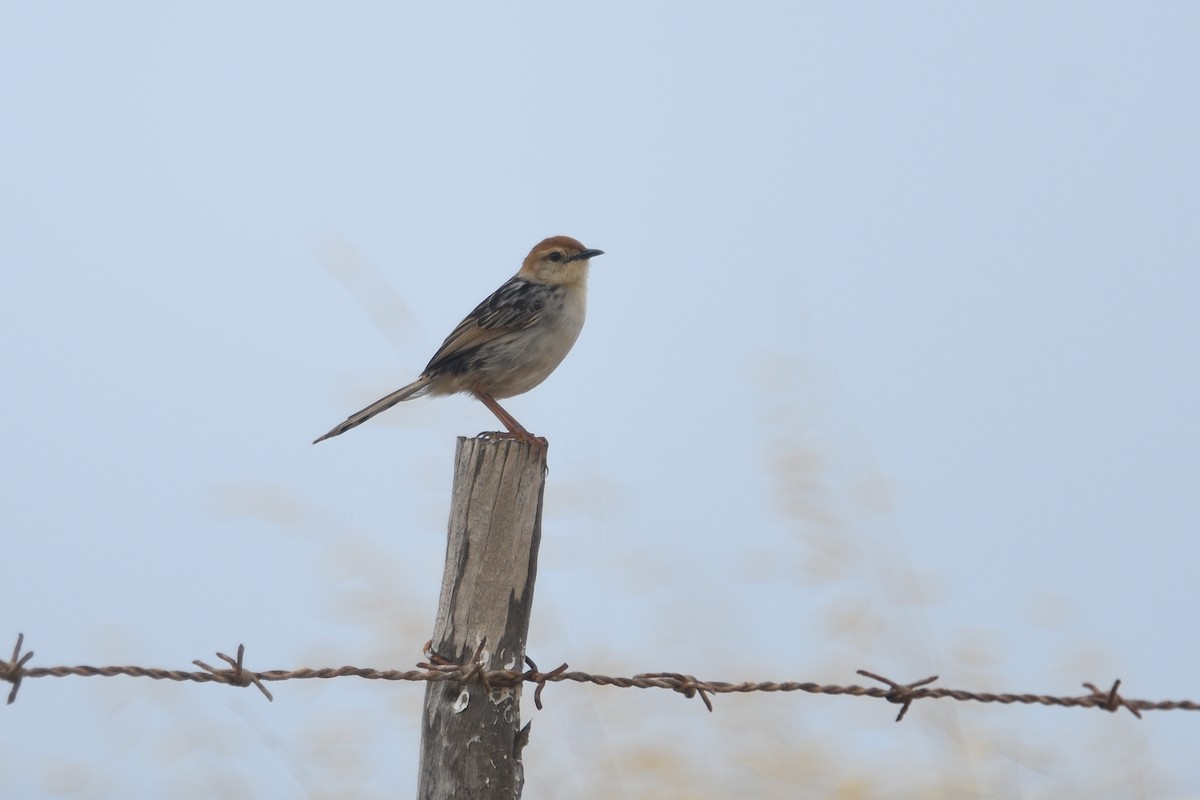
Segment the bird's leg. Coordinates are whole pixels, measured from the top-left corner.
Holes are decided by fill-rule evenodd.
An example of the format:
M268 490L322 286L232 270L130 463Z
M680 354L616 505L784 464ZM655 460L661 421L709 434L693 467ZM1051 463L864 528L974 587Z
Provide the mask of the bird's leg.
M510 414L500 406L498 402L487 393L476 390L475 395L504 425L510 433L523 438L532 438L531 434Z
M545 446L546 440L535 436L528 431L492 397L485 392L477 391L472 393L507 427L508 434L499 434L500 438L514 438Z

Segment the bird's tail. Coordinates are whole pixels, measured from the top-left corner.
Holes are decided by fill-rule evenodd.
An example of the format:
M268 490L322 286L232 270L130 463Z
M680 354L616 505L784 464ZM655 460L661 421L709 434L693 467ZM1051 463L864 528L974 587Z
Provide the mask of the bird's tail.
M314 440L313 444L341 434L359 425L400 402L423 395L429 391L429 379L423 376L412 383L384 397L352 415L325 434Z

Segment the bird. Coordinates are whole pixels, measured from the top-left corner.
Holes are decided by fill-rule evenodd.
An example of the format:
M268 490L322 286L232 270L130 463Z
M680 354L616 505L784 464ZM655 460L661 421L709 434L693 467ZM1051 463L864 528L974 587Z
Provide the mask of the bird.
M403 401L426 395L471 394L483 403L508 430L496 436L544 444L545 440L536 438L496 401L525 393L542 383L566 357L582 330L586 312L586 284L590 260L605 251L587 248L577 240L566 236L552 236L533 246L517 273L483 301L450 333L417 379L355 413L315 440L313 444L338 436Z

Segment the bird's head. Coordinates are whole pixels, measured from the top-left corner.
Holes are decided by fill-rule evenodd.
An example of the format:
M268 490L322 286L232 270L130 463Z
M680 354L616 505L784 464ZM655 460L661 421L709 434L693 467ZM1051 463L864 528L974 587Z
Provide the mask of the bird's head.
M528 280L551 285L576 285L585 283L590 258L604 254L601 250L585 248L579 241L567 236L556 236L545 239L535 246L526 257L518 274Z

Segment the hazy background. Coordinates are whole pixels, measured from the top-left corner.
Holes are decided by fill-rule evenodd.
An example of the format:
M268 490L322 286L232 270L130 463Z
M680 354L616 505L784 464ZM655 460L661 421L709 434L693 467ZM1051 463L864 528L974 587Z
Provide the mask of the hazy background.
M589 323L571 356L547 383L507 407L552 446L530 654L540 663L618 675L671 669L714 680L861 682L854 669L979 691L1081 694L1087 680L1145 699L1200 698L1195 631L1200 377L1197 252L1200 211L1200 11L1193 3L863 4L746 3L330 4L7 4L0 5L0 370L5 420L0 499L4 522L0 653L24 631L36 665L133 664L184 669L245 642L251 669L336 666L412 667L431 631L442 565L454 438L497 425L481 404L463 398L413 401L319 448L308 443L346 415L413 378L448 331L546 235L568 234L608 253L593 262ZM548 686L526 755L528 798L796 797L1200 797L1200 716L1186 712L1131 714L923 701L897 726L894 707L877 701L797 695L718 696L715 714L671 692ZM141 679L27 680L15 705L0 709L0 795L7 797L395 797L414 793L422 685L356 681L277 683L272 705L255 691Z

